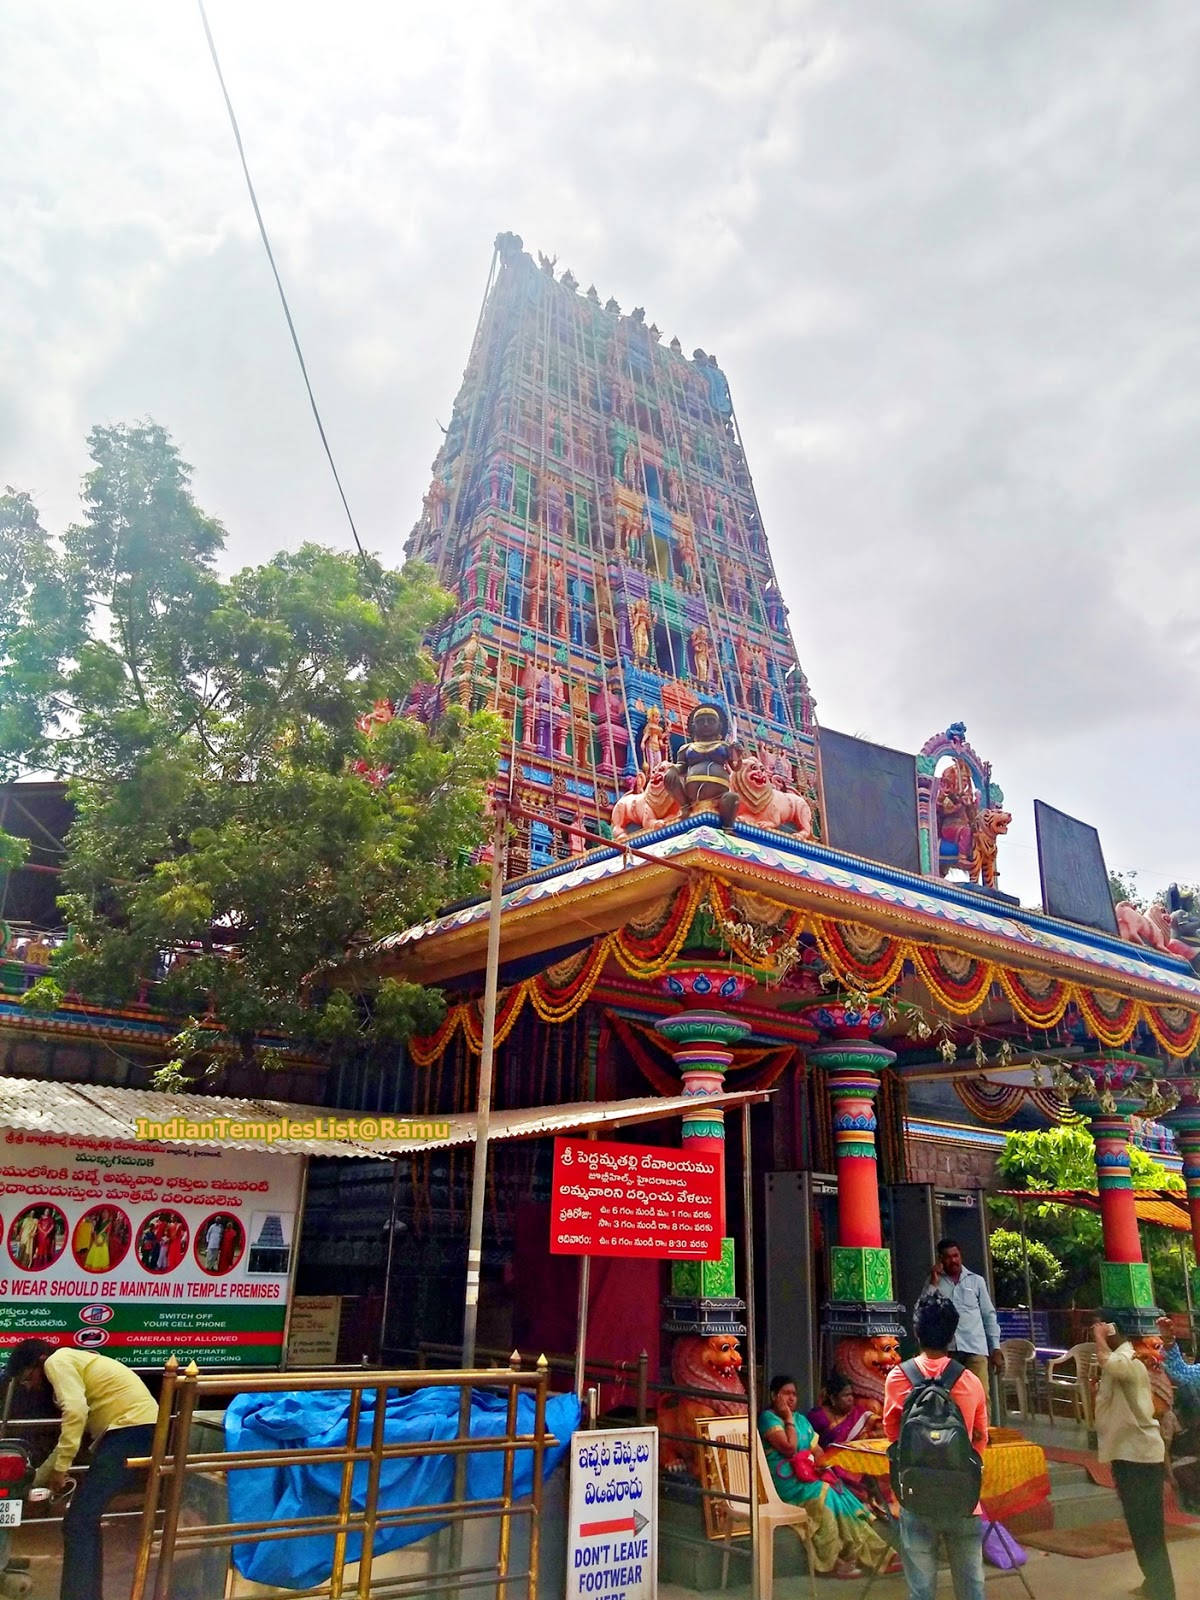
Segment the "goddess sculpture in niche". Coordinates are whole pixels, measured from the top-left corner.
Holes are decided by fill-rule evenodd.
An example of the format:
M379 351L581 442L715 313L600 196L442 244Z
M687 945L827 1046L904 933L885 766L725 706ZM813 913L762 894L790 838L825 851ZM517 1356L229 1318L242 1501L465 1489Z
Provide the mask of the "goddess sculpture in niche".
M979 798L974 786L970 770L965 761L956 757L939 778L935 802L938 840L939 870L943 877L954 866L968 872L973 856L974 834L979 812Z

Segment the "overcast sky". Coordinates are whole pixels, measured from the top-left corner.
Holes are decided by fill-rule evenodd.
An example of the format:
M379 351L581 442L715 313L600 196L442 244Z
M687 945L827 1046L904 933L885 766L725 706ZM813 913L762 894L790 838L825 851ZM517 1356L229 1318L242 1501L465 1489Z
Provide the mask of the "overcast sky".
M1141 869L1144 888L1200 877L1200 7L1192 0L854 0L854 4L703 0L405 3L209 0L209 14L331 441L364 542L399 561L465 363L497 231L510 230L685 344L714 352L727 372L801 657L827 725L911 750L956 719L992 767L1016 817L1000 858L1002 885L1037 901L1034 795L1098 825L1110 866ZM8 0L0 17L0 482L31 490L55 531L75 515L89 426L150 415L169 428L194 468L198 500L227 525L231 565L310 539L349 544L251 213L196 9L189 0Z

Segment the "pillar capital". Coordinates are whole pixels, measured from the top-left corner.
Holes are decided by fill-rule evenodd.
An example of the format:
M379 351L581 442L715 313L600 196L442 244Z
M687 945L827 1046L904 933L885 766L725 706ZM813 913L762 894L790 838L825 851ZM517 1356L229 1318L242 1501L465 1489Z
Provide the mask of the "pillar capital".
M870 1001L863 1003L842 998L829 998L799 1008L799 1014L821 1033L822 1039L831 1041L870 1040L883 1026L886 1020L886 1013L881 1005Z

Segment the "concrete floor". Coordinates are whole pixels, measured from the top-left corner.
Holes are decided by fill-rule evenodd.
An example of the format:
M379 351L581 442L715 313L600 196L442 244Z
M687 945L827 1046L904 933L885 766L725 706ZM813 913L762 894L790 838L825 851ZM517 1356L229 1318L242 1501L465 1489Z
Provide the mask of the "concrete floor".
M1036 1600L1128 1600L1142 1580L1133 1552L1086 1560L1030 1550L1025 1573ZM1200 1540L1174 1542L1170 1547L1178 1600L1200 1600ZM1017 1576L985 1567L987 1600L1027 1600L1026 1592ZM857 1600L864 1582L818 1579L816 1587L819 1600ZM806 1576L776 1580L772 1600L811 1600ZM870 1591L870 1600L906 1600L907 1588L901 1576L877 1580ZM673 1585L661 1585L657 1600L700 1600L695 1591ZM732 1587L722 1596L720 1591L713 1591L701 1600L747 1600L749 1589ZM939 1600L950 1600L952 1592L948 1571L940 1574Z

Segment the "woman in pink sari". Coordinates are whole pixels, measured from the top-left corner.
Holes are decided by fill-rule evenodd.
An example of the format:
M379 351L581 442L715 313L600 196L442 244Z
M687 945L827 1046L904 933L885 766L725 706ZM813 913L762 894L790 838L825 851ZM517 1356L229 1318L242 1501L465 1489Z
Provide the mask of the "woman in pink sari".
M835 1371L828 1377L821 1397L822 1403L806 1414L817 1435L822 1450L882 1436L882 1420L876 1413L860 1404L855 1396L850 1379ZM840 1481L864 1502L886 1503L886 1478L877 1479L850 1471L838 1465L836 1453L827 1462Z

